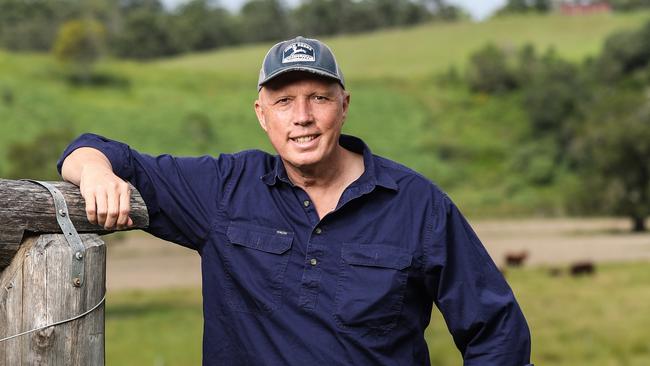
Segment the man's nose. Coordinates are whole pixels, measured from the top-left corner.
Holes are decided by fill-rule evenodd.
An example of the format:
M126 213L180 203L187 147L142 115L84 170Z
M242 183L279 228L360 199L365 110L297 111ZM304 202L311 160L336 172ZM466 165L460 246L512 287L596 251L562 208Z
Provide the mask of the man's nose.
M309 98L300 98L296 100L295 105L294 115L293 122L296 125L304 125L309 124L313 122L313 118L312 107Z

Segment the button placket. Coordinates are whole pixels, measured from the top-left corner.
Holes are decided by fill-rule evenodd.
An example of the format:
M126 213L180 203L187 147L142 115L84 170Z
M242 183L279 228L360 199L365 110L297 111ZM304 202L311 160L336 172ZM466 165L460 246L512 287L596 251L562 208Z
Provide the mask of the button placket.
M301 282L301 286L299 302L300 306L306 309L312 309L315 307L320 288L320 284L322 275L322 271L320 261L323 257L324 253L324 247L310 243L307 248L306 259Z
M302 208L307 216L311 224L315 225L319 222L319 218L312 201L305 191L297 187L294 190L295 197L298 199L298 203Z

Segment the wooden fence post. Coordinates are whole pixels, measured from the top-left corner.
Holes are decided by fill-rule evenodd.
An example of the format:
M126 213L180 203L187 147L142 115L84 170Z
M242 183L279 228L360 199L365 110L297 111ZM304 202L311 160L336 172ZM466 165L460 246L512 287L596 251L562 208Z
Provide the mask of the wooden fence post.
M69 217L78 231L88 233L79 235L85 249L83 256L84 277L81 285L76 285L71 270L75 254L56 220L56 212L52 197L46 189L32 182L4 180L0 178L0 365L88 366L104 365L104 311L106 248L98 233L106 233L102 228L88 223L85 216L85 205L76 186L62 182L48 182L63 193L68 207L65 216ZM134 228L145 228L148 224L148 216L144 202L137 191L133 190L131 202ZM39 330L2 341L6 338L35 329ZM47 326L70 319L75 319L53 326Z

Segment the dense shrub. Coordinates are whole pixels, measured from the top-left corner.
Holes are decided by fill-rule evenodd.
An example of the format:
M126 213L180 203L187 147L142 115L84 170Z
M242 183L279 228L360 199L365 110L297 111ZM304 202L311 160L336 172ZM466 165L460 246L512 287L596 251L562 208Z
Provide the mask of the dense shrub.
M560 153L563 154L566 150L574 133L571 121L579 117L581 104L586 103L589 98L588 88L581 76L581 71L578 66L559 59L550 52L547 56L538 61L540 65L535 73L523 88L524 100L523 106L529 116L533 137L543 137L550 136L557 145Z
M650 35L650 23L640 31L634 32L623 32L617 33L609 37L605 42L603 50L596 64L596 71L599 78L605 82L616 82L637 71L646 67L650 61L650 45L648 42Z
M467 70L467 78L469 85L472 90L477 92L494 93L505 92L514 89L518 86L517 79L513 68L509 63L507 53L493 44L488 44L470 56L469 64Z
M60 61L64 63L71 64L84 69L90 68L92 64L101 57L105 44L105 31L103 26L98 22L91 20L74 20L64 23L58 33L53 49L54 56Z

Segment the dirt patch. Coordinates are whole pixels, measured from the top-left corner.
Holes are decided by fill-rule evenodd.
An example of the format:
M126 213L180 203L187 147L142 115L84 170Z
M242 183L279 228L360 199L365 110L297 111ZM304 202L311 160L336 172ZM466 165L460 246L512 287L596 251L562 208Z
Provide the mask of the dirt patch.
M618 219L524 219L520 220L475 220L471 223L497 265L503 266L506 253L527 251L526 265L565 265L579 261L610 262L650 260L650 233L637 234L629 232L630 224L628 220ZM163 288L170 287L199 287L201 283L200 258L195 251L161 240L142 232L127 233L120 239L108 237L107 285L110 290Z
M105 238L108 250L107 255L107 288L111 290L134 289L147 289L177 287L201 287L200 258L197 252L175 244L157 238L143 232L132 232L124 234L120 239L109 236Z

